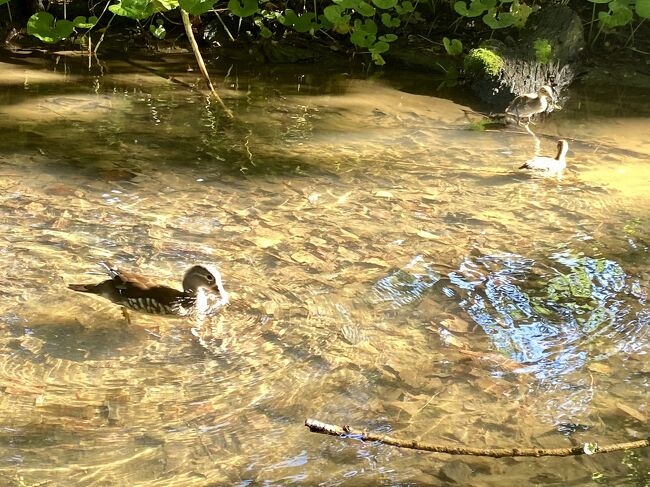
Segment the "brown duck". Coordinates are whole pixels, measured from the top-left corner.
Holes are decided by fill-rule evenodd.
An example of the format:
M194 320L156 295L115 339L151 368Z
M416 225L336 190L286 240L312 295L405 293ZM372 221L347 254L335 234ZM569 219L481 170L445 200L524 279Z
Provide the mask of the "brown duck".
M523 119L528 122L532 116L549 110L549 100L551 109L554 98L552 89L549 85L544 85L535 93L530 93L517 96L505 110L506 114L510 115L516 118L517 122Z
M144 277L123 272L105 263L100 263L110 278L97 284L68 284L69 289L80 292L95 294L126 308L140 312L159 315L173 315L184 316L190 313L196 307L199 291L203 289L220 296L220 305L225 305L228 301L228 293L224 290L220 272L211 266L196 265L187 270L182 281L183 290L155 284ZM128 321L128 315L124 314Z

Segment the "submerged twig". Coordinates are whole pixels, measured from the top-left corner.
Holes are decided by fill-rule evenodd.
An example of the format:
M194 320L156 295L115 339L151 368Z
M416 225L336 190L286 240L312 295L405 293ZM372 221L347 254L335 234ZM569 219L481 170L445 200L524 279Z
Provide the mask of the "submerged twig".
M195 38L192 30L192 26L187 12L181 8L181 14L186 33L195 56L200 70L207 83L212 95L221 106L228 117L233 118L233 113L224 103L216 91L212 83Z
M553 456L559 457L610 452L631 449L642 448L650 446L650 439L641 440L630 442L606 445L587 445L568 448L557 448L553 449L541 448L479 448L445 445L436 445L415 440L404 440L391 437L387 435L375 434L348 426L341 426L324 423L314 419L306 419L305 424L312 432L359 440L365 442L380 442L388 445L411 449L456 455L484 456L497 458L510 457L530 457Z

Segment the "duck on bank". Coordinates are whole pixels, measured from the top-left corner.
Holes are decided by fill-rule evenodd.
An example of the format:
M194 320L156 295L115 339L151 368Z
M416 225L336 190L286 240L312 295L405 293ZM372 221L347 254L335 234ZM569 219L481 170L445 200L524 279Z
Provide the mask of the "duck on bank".
M553 106L554 98L553 91L551 87L547 85L543 85L536 93L523 94L516 97L506 109L505 112L516 119L518 123L522 120L528 123L531 117L538 114L546 112L549 108Z

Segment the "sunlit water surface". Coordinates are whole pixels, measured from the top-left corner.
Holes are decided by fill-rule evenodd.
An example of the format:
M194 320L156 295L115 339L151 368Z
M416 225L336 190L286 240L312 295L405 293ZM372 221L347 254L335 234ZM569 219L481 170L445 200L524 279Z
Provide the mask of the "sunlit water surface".
M577 87L565 109L535 126L543 153L552 153L558 134L570 140L569 169L562 180L529 178L515 168L536 152L533 138L516 130L472 131L463 106L442 98L429 77L405 72L370 81L338 72L299 67L252 69L212 67L221 91L237 120L230 122L200 93L141 68L172 69L179 80L201 86L185 55L129 64L111 60L87 69L85 60L12 55L0 63L0 223L1 227L0 472L2 485L204 485L448 485L453 479L462 485L648 485L648 450L577 458L499 460L427 454L312 434L302 424L307 417L430 442L481 447L569 447L593 440L601 444L647 438L649 364L650 148L648 112L618 118L616 100L589 108L589 95ZM199 261L219 265L233 300L225 312L201 322L139 315L127 326L117 305L67 290L67 283L100 281L102 260L178 287L186 267Z

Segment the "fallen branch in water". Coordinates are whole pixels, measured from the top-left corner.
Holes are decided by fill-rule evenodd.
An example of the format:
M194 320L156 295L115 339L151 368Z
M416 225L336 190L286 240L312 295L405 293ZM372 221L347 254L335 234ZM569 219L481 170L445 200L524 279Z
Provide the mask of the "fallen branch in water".
M198 64L200 70L207 83L208 86L213 96L222 107L224 111L229 118L233 118L233 113L224 103L218 94L213 85L199 49L198 45L194 36L191 23L189 18L189 14L184 10L180 8L182 18L186 33Z
M497 458L508 457L530 457L553 456L559 457L610 452L631 449L642 448L650 446L650 439L601 446L593 444L568 448L557 448L553 449L539 448L477 448L431 444L414 440L403 440L384 435L370 433L366 430L362 430L350 427L327 424L314 419L306 419L305 424L312 432L354 439L366 442L379 442L388 445L418 450L456 455L484 456Z

